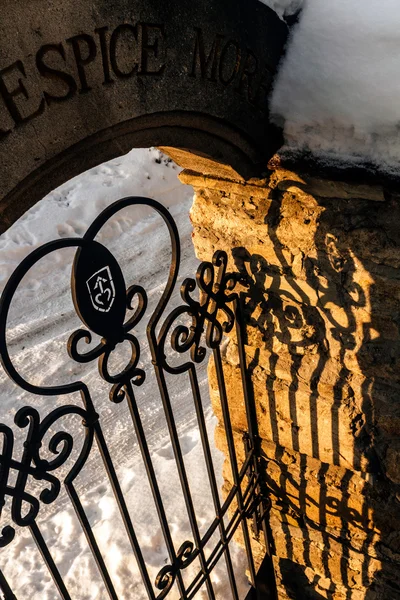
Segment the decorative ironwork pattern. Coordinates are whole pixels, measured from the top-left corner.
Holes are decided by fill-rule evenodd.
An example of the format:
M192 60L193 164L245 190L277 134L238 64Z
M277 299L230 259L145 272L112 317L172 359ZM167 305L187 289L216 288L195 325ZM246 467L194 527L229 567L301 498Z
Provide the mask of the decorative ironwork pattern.
M0 517L11 501L10 518L16 526L29 528L62 599L71 598L38 525L41 503L48 504L55 502L64 484L110 598L116 600L118 596L74 483L89 457L95 439L149 598L155 600L166 598L176 582L181 599L192 599L205 584L209 600L216 598L210 574L221 558L225 557L232 597L239 600L229 545L238 527L242 527L251 581L254 587L256 575L250 539L248 519L252 519L255 533L264 532L266 546L269 551L267 528L268 499L259 476L257 421L246 364L239 295L235 291L238 274L227 272L227 254L216 251L212 261L200 264L195 279L186 279L181 286L182 305L175 309L164 319L164 313L176 285L180 261L180 243L176 224L166 208L151 199L132 197L116 202L101 213L82 238L55 240L35 250L20 264L6 285L0 304L0 351L3 367L14 382L27 392L47 396L60 396L80 392L83 406L65 405L55 409L42 419L36 409L26 406L15 415L16 427L27 430L21 461L14 458L15 437L11 427L0 425L2 448L0 454ZM13 297L23 277L41 258L67 246L76 248L71 281L72 296L75 309L85 327L71 334L67 345L69 356L80 364L97 360L100 377L110 385L110 400L115 403L127 402L149 481L168 554L168 564L161 569L152 584L101 426L89 388L81 380L54 387L38 386L24 378L14 365L8 351L6 335L8 314ZM170 234L172 257L167 285L147 325L147 334L152 360L165 414L193 538L175 549L145 432L135 399L134 388L143 384L147 373L139 368L140 344L133 331L146 312L148 301L145 290L138 285L126 286L121 269L115 257L94 238L110 218L125 207L146 204L163 218ZM204 536L200 534L167 384L166 373L177 375L186 372L189 377L215 511L215 517ZM234 480L234 484L223 505L220 500L195 365L207 357L207 347L212 352L216 368L223 416ZM236 328L248 427L244 440L246 460L239 470L234 440L221 355L223 336ZM50 461L43 458L44 438L66 416L79 417L82 423L81 440L62 429L52 435L46 446L46 455L55 456ZM124 341L130 344L130 360L121 373L110 374L109 362L116 345ZM201 568L189 585L184 583L182 573L198 557ZM10 524L1 530L0 547L5 547L13 541L16 531ZM56 473L70 458L74 448L78 448L77 459L61 482ZM187 356L187 361L174 366L168 362L167 343L179 354ZM0 570L0 589L8 600L16 599L4 575ZM30 477L41 483L42 488L38 497L27 491L27 482ZM217 530L221 538L207 558L204 549ZM91 344L93 332L101 337L100 344L82 352L82 343ZM275 581L271 577L269 598L276 597ZM17 473L14 485L10 484L10 472ZM191 325L182 325L182 317L188 318ZM199 301L192 296L197 287L199 291ZM228 524L223 518L229 514Z

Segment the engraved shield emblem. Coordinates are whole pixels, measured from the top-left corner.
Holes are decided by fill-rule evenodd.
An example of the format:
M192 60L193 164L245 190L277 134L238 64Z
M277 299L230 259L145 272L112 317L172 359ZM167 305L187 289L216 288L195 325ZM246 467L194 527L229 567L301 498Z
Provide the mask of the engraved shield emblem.
M92 275L86 282L87 286L93 306L97 311L106 313L109 312L114 302L116 294L113 280L109 266L105 266Z

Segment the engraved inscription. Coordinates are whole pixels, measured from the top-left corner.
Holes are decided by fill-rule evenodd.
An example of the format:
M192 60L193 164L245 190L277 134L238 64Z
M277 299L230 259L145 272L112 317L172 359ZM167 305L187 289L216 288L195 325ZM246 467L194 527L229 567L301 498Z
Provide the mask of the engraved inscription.
M38 117L52 104L65 102L77 95L90 92L98 83L98 70L93 69L100 64L103 78L102 85L109 85L120 79L125 79L135 76L161 76L166 68L166 40L164 24L142 23L135 24L123 23L111 31L107 26L95 29L93 34L83 33L69 38L62 42L45 44L38 49L33 64L28 71L28 61L18 60L0 70L0 140L5 138L17 127ZM41 89L37 90L37 77L39 73ZM37 73L32 72L35 67Z
M18 60L0 69L0 140L7 138L14 129L37 118L53 105L63 103L77 96L90 93L93 87L114 85L118 80L163 76L167 68L167 38L165 25L141 22L137 23L122 23L112 29L107 26L97 28L91 33L80 33L61 42L47 43L38 49L33 59ZM191 78L215 83L239 95L257 110L265 111L274 71L256 56L252 50L225 36L218 34L211 40L200 27L188 30L187 38L188 46L187 54L181 52L175 60L180 60L179 68Z
M191 68L189 75L194 78L199 77L209 81L221 83L225 86L233 85L233 90L244 98L251 104L261 110L265 110L267 103L267 97L271 87L273 74L273 69L267 65L263 66L253 51L240 45L237 41L228 39L221 35L217 35L211 44L207 44L204 38L203 32L200 28L196 28Z

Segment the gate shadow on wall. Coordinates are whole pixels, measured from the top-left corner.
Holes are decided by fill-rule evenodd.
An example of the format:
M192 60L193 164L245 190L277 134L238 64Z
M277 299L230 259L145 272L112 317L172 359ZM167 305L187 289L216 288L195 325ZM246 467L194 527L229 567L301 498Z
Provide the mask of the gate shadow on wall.
M377 269L357 235L357 230L363 231L381 226L381 237L391 224L398 209L392 200L383 208L381 203L362 201L320 200L322 211L314 237L315 257L303 257L302 272L295 274L286 257L279 231L283 193L277 190L265 220L277 260L275 265L241 247L232 250L232 257L241 276L248 333L248 350L251 354L249 367L253 377L268 485L272 491L274 506L272 524L283 586L296 598L353 598L357 590L367 589L365 598L400 598L400 591L395 582L396 564L389 559L399 553L398 532L400 528L399 510L385 457L386 451L396 434L396 390L394 365L399 356L398 342L389 340L387 320L396 319L395 301L387 299L374 282ZM361 266L370 278L364 288L356 281L355 273ZM353 231L354 247L346 247Z

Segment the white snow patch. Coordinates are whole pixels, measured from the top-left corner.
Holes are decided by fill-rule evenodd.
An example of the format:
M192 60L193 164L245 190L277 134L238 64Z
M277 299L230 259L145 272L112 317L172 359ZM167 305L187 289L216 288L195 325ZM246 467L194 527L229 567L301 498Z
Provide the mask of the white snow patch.
M189 187L181 184L176 177L180 170L171 160L156 149L135 149L126 155L100 165L69 181L52 192L30 209L8 230L0 236L0 291L15 268L24 257L38 246L52 239L81 236L96 216L110 204L118 199L132 195L156 198L170 208L182 202L182 197L188 197ZM117 215L108 226L106 234L111 238L127 232L138 222L151 213L149 209L138 207L128 214ZM40 276L31 282L31 290L35 291L40 284ZM60 266L63 261L61 255L52 255L52 261L58 261Z
M283 123L286 143L283 153L300 153L309 152L325 161L359 165L369 162L388 172L398 171L400 156L400 31L398 25L400 10L398 0L335 0L329 3L318 0L306 0L299 24L294 27L286 56L280 68L271 103L271 110L276 122Z

